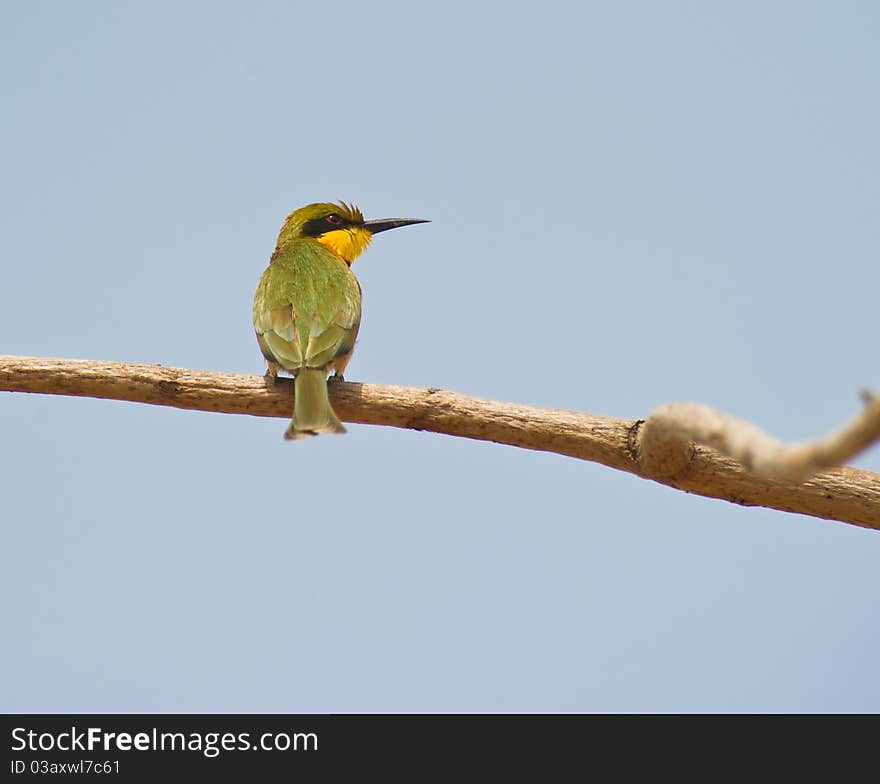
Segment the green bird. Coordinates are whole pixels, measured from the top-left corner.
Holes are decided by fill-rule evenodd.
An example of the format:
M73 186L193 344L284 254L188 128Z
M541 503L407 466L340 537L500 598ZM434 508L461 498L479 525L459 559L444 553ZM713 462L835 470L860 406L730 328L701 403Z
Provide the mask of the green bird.
M268 364L267 376L273 384L281 368L295 376L293 417L284 437L294 439L325 433L342 433L346 430L330 405L327 387L329 371L335 371L335 379L340 380L352 355L361 319L361 287L351 268L353 261L367 248L374 234L391 229L427 221L420 219L389 219L366 221L358 207L341 202L310 204L291 213L284 222L268 267L262 275L254 295L253 322L259 346Z

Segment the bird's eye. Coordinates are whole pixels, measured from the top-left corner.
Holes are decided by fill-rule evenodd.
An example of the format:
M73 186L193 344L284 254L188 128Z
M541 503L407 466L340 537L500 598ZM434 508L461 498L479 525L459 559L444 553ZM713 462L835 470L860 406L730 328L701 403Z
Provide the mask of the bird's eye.
M339 215L335 214L330 214L325 218L325 222L331 225L336 226L341 225L342 221Z

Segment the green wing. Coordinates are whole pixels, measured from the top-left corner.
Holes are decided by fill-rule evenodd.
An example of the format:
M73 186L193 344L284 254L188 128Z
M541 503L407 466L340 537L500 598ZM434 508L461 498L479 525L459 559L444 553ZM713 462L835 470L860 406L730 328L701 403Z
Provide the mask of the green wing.
M347 265L318 243L311 240L294 241L278 251L261 278L254 297L253 320L258 342L264 355L287 370L295 372L304 367L324 368L338 356L349 353L353 348L359 327L361 311L361 295L359 283Z

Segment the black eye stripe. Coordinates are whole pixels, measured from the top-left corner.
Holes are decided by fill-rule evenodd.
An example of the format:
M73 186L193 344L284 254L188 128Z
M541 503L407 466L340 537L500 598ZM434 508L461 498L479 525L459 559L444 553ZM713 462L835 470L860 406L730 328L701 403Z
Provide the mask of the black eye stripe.
M334 213L329 215L314 219L305 224L302 231L305 236L317 237L325 233L354 225L353 222L337 214Z

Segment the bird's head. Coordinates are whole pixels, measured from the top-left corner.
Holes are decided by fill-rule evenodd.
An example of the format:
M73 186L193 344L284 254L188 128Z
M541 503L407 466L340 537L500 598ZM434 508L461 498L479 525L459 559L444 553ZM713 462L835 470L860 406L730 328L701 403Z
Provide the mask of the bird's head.
M314 203L298 209L288 216L279 234L277 248L297 239L312 238L330 250L349 265L368 247L374 234L391 229L429 221L422 219L388 219L365 221L362 212L356 207L341 201L337 203Z

